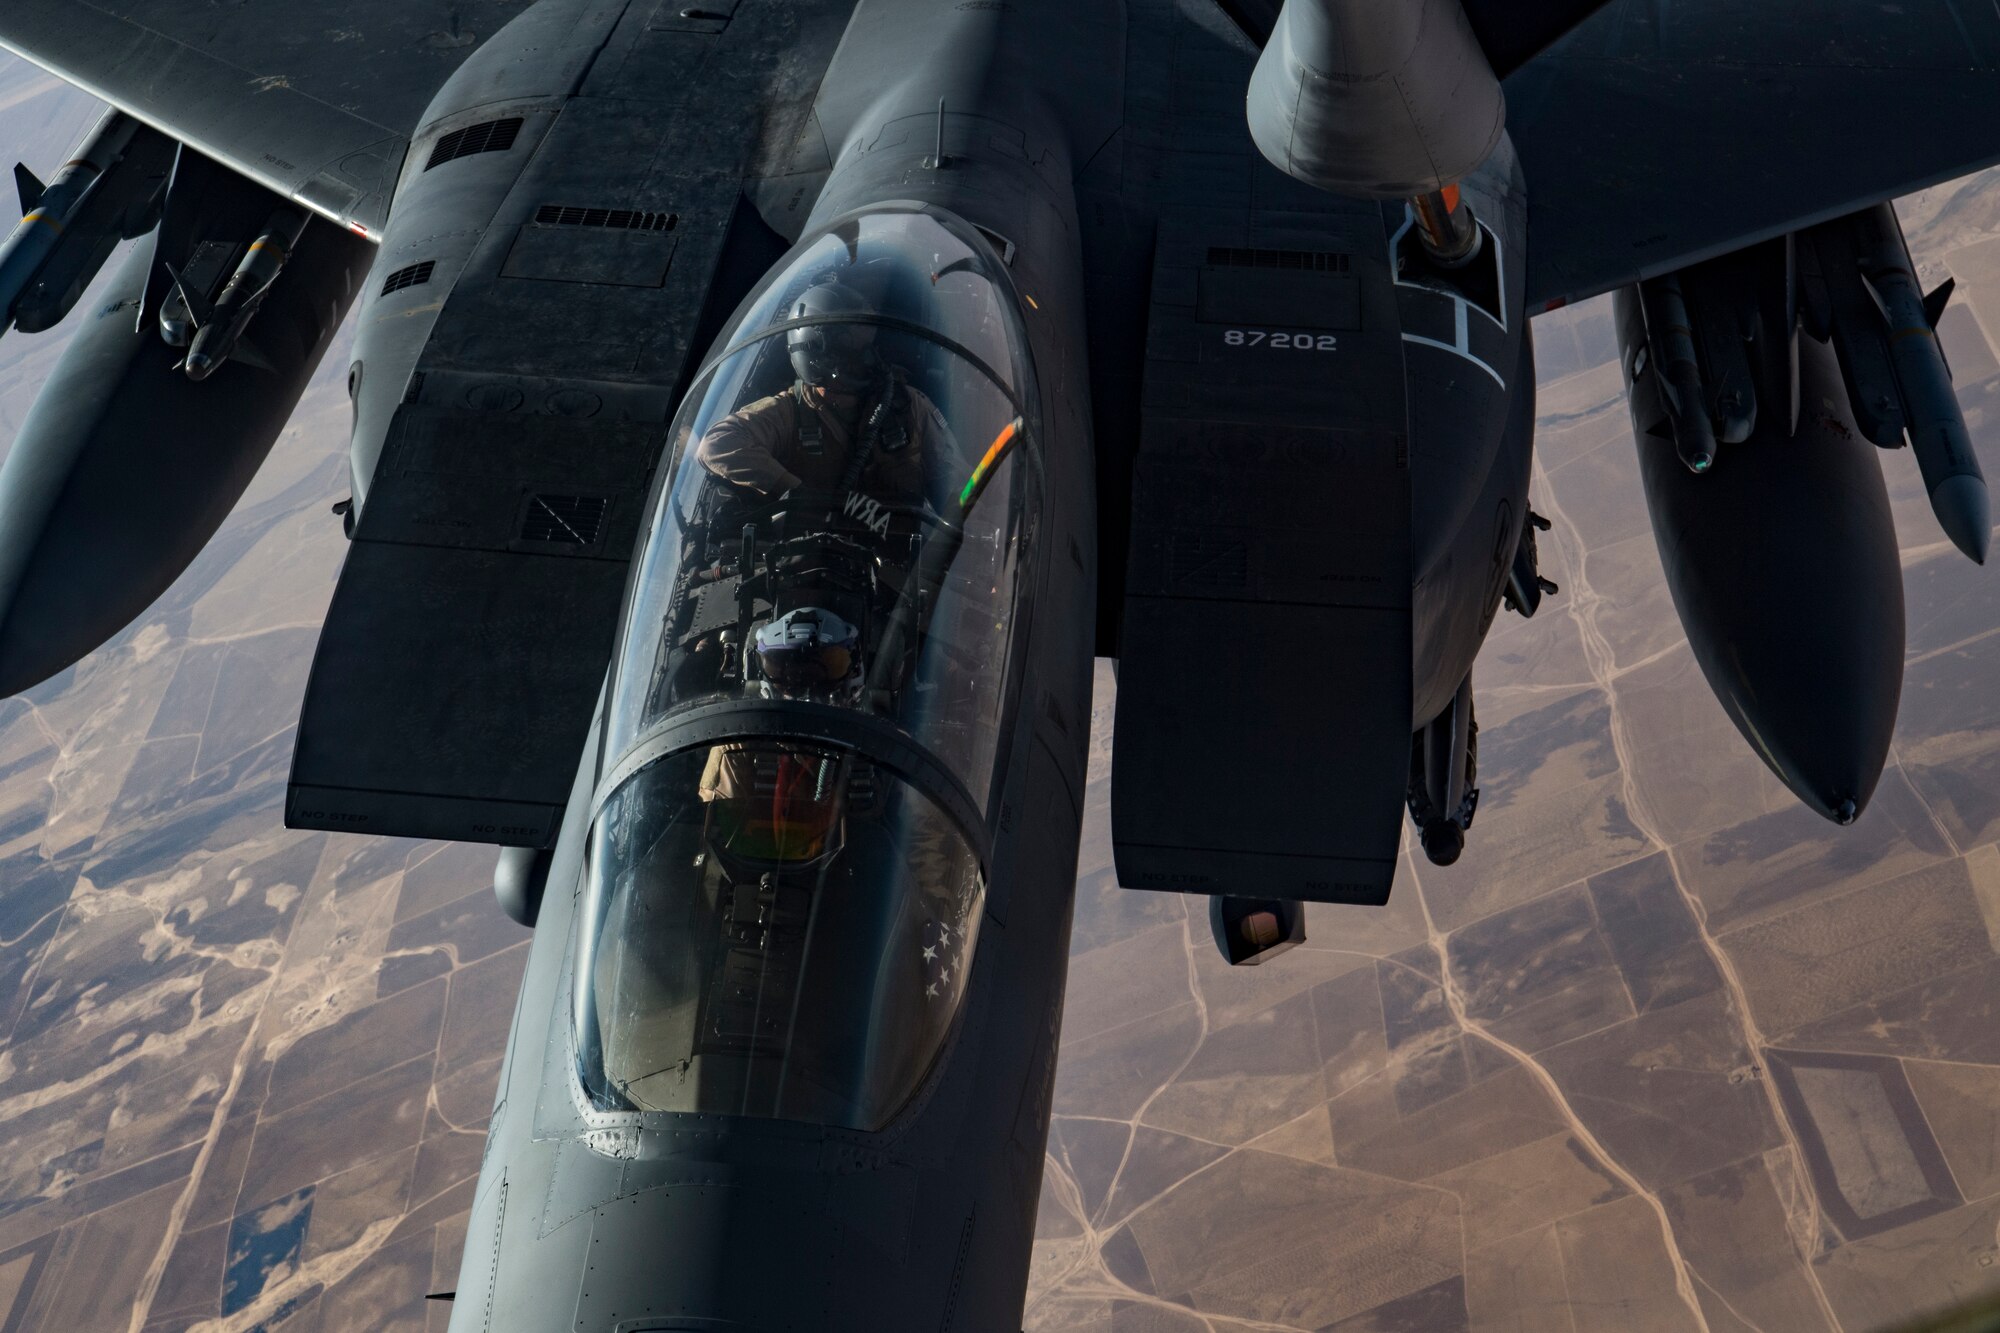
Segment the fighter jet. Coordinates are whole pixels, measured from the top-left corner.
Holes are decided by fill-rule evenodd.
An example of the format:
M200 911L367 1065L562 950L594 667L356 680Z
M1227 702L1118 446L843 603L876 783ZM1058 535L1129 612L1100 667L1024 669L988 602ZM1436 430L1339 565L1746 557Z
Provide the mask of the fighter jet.
M1991 532L1983 482L1934 332L1949 290L1922 291L1887 198L2000 160L2000 11L1957 5L1628 0L380 0L212 8L155 0L6 0L0 42L112 104L91 136L0 251L0 311L20 330L53 324L122 239L139 241L81 325L0 471L0 693L45 682L133 621L202 548L255 472L353 305L351 493L333 505L351 539L302 705L285 819L297 827L492 843L501 904L537 931L508 1043L450 1324L472 1330L1018 1330L1061 1019L1094 654L1119 663L1112 821L1119 879L1132 891L1209 894L1218 946L1233 963L1269 964L1303 936L1302 902L1383 903L1409 820L1430 859L1458 857L1479 805L1472 661L1502 604L1528 616L1559 589L1539 571L1530 498L1535 312L1612 291L1646 496L1673 598L1699 664L1748 743L1809 807L1843 824L1861 815L1881 771L1901 689L1903 593L1879 452L1909 443L1947 538L1983 561Z

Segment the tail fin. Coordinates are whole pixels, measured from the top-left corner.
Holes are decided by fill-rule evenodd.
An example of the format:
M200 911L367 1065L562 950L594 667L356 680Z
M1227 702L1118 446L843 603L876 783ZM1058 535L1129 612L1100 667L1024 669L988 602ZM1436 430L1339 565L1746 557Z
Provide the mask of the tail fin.
M46 187L24 163L17 163L14 169L14 174L23 214L30 213L37 207L45 193Z
M206 296L185 281L179 271L170 263L162 262L173 281L176 289L180 294L192 320L197 328L205 327L212 322L214 311Z

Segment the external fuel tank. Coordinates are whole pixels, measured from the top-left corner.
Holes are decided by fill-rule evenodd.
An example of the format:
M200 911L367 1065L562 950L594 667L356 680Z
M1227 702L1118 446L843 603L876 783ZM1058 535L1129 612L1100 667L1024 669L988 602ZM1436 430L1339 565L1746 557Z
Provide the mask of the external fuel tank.
M1725 711L1766 764L1813 810L1843 825L1856 819L1875 789L1891 740L1900 695L1904 650L1904 602L1897 542L1876 449L1855 426L1833 349L1808 337L1797 340L1800 413L1796 430L1787 430L1782 413L1761 414L1756 428L1703 475L1684 467L1670 436L1647 429L1664 416L1638 294L1627 288L1615 296L1616 322L1647 503L1669 589L1697 661Z
M313 221L258 317L259 336L273 370L230 364L199 385L176 369L182 353L134 322L154 250L142 240L110 286L113 295L92 309L44 387L0 470L0 697L18 693L68 667L131 622L192 562L243 493L298 402L374 256L373 246L324 222Z

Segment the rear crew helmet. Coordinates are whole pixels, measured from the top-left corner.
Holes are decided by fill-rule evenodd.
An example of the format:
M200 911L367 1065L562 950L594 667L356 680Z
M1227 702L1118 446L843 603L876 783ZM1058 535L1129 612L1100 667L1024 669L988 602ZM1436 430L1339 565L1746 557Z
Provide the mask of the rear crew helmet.
M867 382L875 370L875 329L872 324L825 322L794 328L787 334L787 346L794 373L800 382L816 387L851 387ZM826 320L842 316L866 316L872 312L864 297L837 279L828 279L811 286L792 302L787 318Z
M831 612L817 607L800 607L761 625L754 634L754 650L766 694L789 698L814 697L825 699L855 694L862 679L858 629Z

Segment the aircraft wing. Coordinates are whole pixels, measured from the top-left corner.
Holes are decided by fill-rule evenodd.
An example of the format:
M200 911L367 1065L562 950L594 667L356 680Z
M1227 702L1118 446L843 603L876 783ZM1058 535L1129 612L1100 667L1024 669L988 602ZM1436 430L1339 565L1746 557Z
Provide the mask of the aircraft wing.
M205 0L5 0L0 5L0 45L258 181L368 235L379 234L412 129L433 95L474 46L528 5L529 0L459 0L451 4L413 4L403 0L343 0L339 5L217 5Z
M1493 70L1504 78L1600 7L1604 0L1462 0L1467 19ZM1248 38L1261 47L1269 39L1284 0L1217 0L1218 6Z
M1615 0L1505 81L1510 131L1522 158L1530 207L1529 309L1595 294L2000 162L2000 9L1956 0L1908 0L1886 5L1853 0Z

